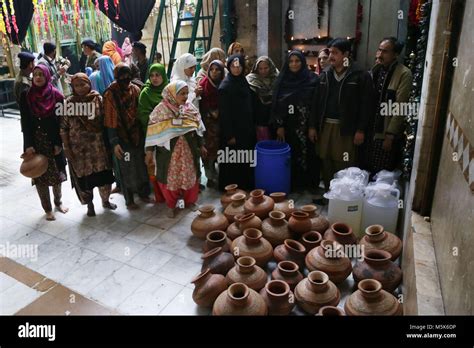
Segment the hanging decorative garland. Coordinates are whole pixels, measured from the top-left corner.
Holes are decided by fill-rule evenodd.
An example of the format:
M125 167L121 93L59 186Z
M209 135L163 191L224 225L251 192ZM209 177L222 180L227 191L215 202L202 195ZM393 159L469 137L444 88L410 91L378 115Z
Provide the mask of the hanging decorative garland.
M18 33L19 31L16 20L14 5L14 1L12 0L10 0L10 9L12 24L16 35L18 38Z
M7 33L4 20L2 9L0 7L0 32L1 34L5 34Z
M11 29L9 16L6 1L2 1L2 8L4 15L6 28L8 35L11 35Z

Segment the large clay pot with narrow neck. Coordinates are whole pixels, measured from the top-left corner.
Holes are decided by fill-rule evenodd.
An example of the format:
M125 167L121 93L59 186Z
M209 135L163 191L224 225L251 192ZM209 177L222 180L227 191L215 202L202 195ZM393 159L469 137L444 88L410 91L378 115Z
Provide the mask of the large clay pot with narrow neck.
M308 213L311 220L312 225L311 230L317 231L321 233L323 233L328 229L330 225L328 220L323 216L318 213L318 209L317 206L313 205L305 205L301 207L301 211Z
M292 261L296 263L303 270L305 263L306 250L304 246L300 243L294 240L290 239L286 239L283 244L277 246L274 250L274 257L277 262L284 261Z
M307 253L311 250L319 246L322 240L322 237L320 233L316 231L311 231L304 233L299 242L304 245L306 249L306 253Z
M357 244L357 239L353 232L351 227L343 222L338 222L331 225L329 229L327 229L324 235L324 239L338 242L339 244L346 245Z
M216 211L214 205L204 205L199 208L200 213L193 221L191 225L191 230L193 234L197 237L201 239L205 239L207 234L212 231L219 230L224 231L228 228L229 223L224 215Z
M274 192L269 195L273 200L275 204L273 210L276 211L280 211L284 213L285 214L285 218L287 221L290 217L292 212L295 211L294 203L293 201L289 201L286 197L286 193L282 192Z
M224 214L230 224L231 223L235 221L235 219L234 221L236 215L241 215L245 213L244 207L246 196L242 193L237 193L232 196L232 203L228 204L224 211Z
M239 218L243 214L239 214L234 216L234 222L230 224L226 231L226 233L229 239L233 240L242 235L242 230L240 229Z
M256 262L254 258L248 256L244 256L237 259L236 264L226 275L226 279L229 284L238 283L244 283L250 288L257 291L261 290L265 285L267 281L267 276L264 270L256 265Z
M208 251L217 247L222 247L223 251L228 252L230 251L230 249L232 241L228 238L226 233L224 231L220 231L216 230L217 231L212 231L207 234L205 243L203 246L203 252L205 253Z
M360 240L360 244L363 245L366 251L374 249L383 250L388 251L391 255L391 260L394 261L400 256L402 248L402 241L395 234L385 231L383 225L371 225L366 228L365 232L365 236Z
M257 216L253 213L245 213L243 214L235 217L236 220L238 217L239 227L240 228L242 232L246 229L251 228L261 229L262 225L262 220Z
M269 217L263 221L261 229L264 237L266 239L275 247L283 243L285 239L289 239L293 237L288 227L288 223L285 219L285 213L278 211L273 211L269 213Z
M297 284L304 278L302 274L299 269L298 265L292 261L282 261L277 264L277 266L274 270L271 275L271 280L280 280L284 281L289 285L291 290L293 291Z
M268 311L266 303L260 294L243 283L235 283L230 285L228 289L220 294L214 303L212 314L214 315L237 316L262 316L267 315Z
M219 295L220 294L227 289L227 282L224 276L220 274L212 274L208 268L199 274L191 281L195 286L192 296L194 302L200 306L207 307L212 307L212 306Z
M342 282L352 273L352 267L350 259L344 254L343 246L333 241L323 240L320 246L311 250L306 256L305 263L307 268L311 271L319 270L326 273L331 281L337 284Z
M243 235L239 237L232 242L232 251L235 257L247 256L251 256L255 259L257 264L261 267L266 267L267 264L271 259L273 255L273 249L270 243L265 239L264 239L261 231L253 228L248 229L244 230Z
M382 285L383 289L391 293L396 289L401 282L402 278L402 271L391 259L391 255L388 251L373 249L371 250L365 250L364 255L364 261L356 263L353 268L353 277L356 282L366 279L374 279L379 281Z
M382 285L379 281L372 279L366 279L358 282L358 290L356 291L347 298L344 307L345 313L349 316L367 316L371 315L384 316L389 316L402 315L403 310L401 305L395 296L382 289Z
M203 263L201 270L205 270L205 269L209 268L211 273L216 274L221 274L225 276L230 269L234 266L234 258L232 254L223 251L221 246L213 249L202 255Z
M291 232L298 236L300 236L307 232L311 230L312 224L311 220L308 213L300 211L294 211L288 221L288 225Z
M279 280L272 280L266 284L264 288L259 292L268 306L268 315L289 315L293 309L295 305L294 297L293 293L290 289L289 285L283 281Z
M344 311L340 308L335 306L324 306L323 308L322 306L316 315L319 316L345 316L345 315Z
M44 174L47 170L48 166L48 161L47 157L41 154L35 153L27 155L25 153L23 156L23 161L20 167L20 173L26 177L31 178L37 178Z
M250 198L246 201L244 206L245 208L245 212L249 213L253 213L261 219L265 219L268 215L274 208L274 201L268 196L264 195L265 190L257 189L250 192Z
M340 292L334 283L330 281L328 275L320 271L314 271L309 273L307 278L303 279L295 288L295 296L298 306L306 312L310 314L314 314L318 313L319 309L324 306L337 306L340 300Z
M241 193L247 196L247 195L246 191L239 189L237 184L231 184L226 186L225 185L224 191L225 189L225 193L220 197L221 204L224 209L232 202L232 196L237 193Z

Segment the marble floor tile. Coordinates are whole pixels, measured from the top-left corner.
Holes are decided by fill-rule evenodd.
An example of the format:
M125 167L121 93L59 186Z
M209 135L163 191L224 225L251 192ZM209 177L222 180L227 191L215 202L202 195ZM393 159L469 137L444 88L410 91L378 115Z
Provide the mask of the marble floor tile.
M194 277L200 272L201 268L201 263L194 262L179 256L175 256L164 265L155 273L156 275L174 282L183 285L183 286L189 284Z
M134 220L130 217L125 217L121 215L120 218L116 219L113 223L104 228L103 231L106 232L113 234L113 235L123 237L135 229L142 224L141 222Z
M159 249L167 252L173 254L175 254L182 250L186 245L186 238L179 234L167 231L158 236L150 245L151 247Z
M87 225L77 223L71 227L63 232L58 234L56 237L64 240L69 242L73 244L78 244L83 241L100 231Z
M145 245L140 243L135 242L129 239L121 238L122 239L112 241L110 245L102 252L102 254L109 257L113 259L124 263L130 260L135 256L142 250L145 248Z
M126 235L125 238L132 240L139 243L145 244L149 244L155 240L161 234L165 232L164 230L155 227L147 224L141 224L135 229Z
M111 246L113 242L120 240L121 238L110 233L107 233L102 231L98 231L87 238L77 243L78 246L83 247L89 249L98 253L102 253Z
M146 247L130 260L125 262L134 267L152 274L156 273L158 270L160 268L170 260L174 255L158 249L150 247Z
M9 288L17 284L18 282L17 280L2 272L0 272L0 297L2 293L3 292Z
M198 306L193 300L192 297L193 290L185 287L180 292L160 313L160 315L211 315L211 308L206 308Z
M0 315L12 315L32 302L38 298L42 295L42 293L31 288L22 283L18 282L16 284L10 287L4 291L0 294Z
M72 244L58 238L52 237L52 238L38 246L38 255L37 260L30 260L25 266L34 270L37 271L43 266L50 262L61 254L66 253L66 255L73 246Z

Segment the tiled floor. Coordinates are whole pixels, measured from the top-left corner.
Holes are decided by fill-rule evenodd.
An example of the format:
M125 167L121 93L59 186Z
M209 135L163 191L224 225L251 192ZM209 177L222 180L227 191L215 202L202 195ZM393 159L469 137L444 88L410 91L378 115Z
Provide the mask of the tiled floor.
M196 213L186 210L181 211L174 220L164 216L164 204L157 205L140 203L140 210L130 212L126 209L122 195L113 195L111 200L119 206L115 211L103 210L97 193L95 199L97 217L87 217L85 207L81 206L69 182L63 183L63 202L71 210L66 214L56 213L57 221L46 222L35 190L28 179L20 175L19 168L21 163L22 139L19 120L0 118L0 244L30 245L37 246L37 259L27 258L9 258L29 269L51 279L58 284L44 294L0 271L0 314L51 314L48 305L72 292L81 297L83 308L70 309L66 304L60 305L55 313L108 314L106 313L182 315L208 314L209 310L197 307L191 299L193 286L189 282L200 271L202 242L191 235L190 226ZM207 189L200 196L199 203L219 205L220 193ZM308 197L293 196L294 202L298 205L308 202Z

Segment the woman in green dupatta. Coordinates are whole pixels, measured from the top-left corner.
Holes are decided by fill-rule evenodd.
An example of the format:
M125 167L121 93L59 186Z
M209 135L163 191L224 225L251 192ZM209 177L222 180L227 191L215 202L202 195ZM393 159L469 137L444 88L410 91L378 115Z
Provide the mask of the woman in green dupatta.
M162 94L163 89L169 84L164 65L160 64L152 64L149 69L149 77L140 93L138 110L139 114L139 121L146 135L150 115L153 110L163 99ZM165 201L156 180L155 171L155 166L150 164L148 166L148 173L155 195L155 200L157 203Z

